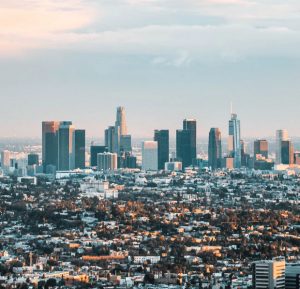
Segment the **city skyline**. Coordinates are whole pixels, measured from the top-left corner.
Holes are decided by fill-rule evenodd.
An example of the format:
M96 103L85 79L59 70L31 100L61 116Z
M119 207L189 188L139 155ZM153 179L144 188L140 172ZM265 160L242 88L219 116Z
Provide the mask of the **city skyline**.
M219 127L224 134L232 101L242 123L242 136L261 137L272 136L277 129L286 128L292 137L300 135L297 120L300 85L298 81L300 63L299 52L299 16L296 12L300 4L292 0L284 1L209 0L199 1L190 0L186 1L127 0L95 1L89 0L63 1L45 0L25 2L3 0L0 6L0 24L2 35L0 42L0 69L1 101L7 107L1 111L0 136L39 137L39 123L44 120L61 119L71 119L81 127L87 128L87 136L98 137L106 127L114 121L113 109L121 104L126 107L128 114L128 129L137 137L151 136L154 129L169 129L172 136L184 118L196 118L199 124L198 135L205 138L211 127Z

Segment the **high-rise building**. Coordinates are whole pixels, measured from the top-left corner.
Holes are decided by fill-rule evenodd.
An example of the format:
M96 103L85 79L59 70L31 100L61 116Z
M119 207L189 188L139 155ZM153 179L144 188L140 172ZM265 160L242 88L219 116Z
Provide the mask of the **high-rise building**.
M60 124L58 132L58 170L62 171L75 169L75 140L74 133L75 129L71 121L64 121L60 123Z
M34 165L38 166L39 164L39 155L37 154L28 154L28 166L32 166Z
M197 121L194 119L184 119L183 124L183 130L186 130L190 131L190 147L192 163L197 157Z
M283 129L276 131L276 164L282 164L282 141L288 141L288 134L287 130Z
M6 150L5 150L1 152L1 165L2 169L5 169L10 167L10 151Z
M158 143L155 141L144 141L142 144L142 169L146 171L157 171L158 169Z
M222 164L222 153L221 136L221 132L219 128L211 128L209 135L208 155L208 161L209 167L210 167L214 170L218 168L221 168Z
M105 145L107 148L109 152L115 152L115 134L115 126L109 126L105 131Z
M191 131L189 130L177 130L176 133L176 156L177 160L181 161L182 163L183 168L185 168L191 165L192 165L193 160L192 156L191 139Z
M294 148L292 142L288 140L284 141L282 141L281 146L281 163L286 165L290 165L294 164Z
M84 169L85 167L85 130L75 130L75 168L78 169Z
M120 153L130 153L132 151L131 136L132 135L121 135L120 138Z
M45 121L43 122L42 123L42 163L44 172L47 172L47 167L51 166L52 167L57 168L58 166L58 132L60 123L57 121Z
M286 264L285 283L285 289L299 289L300 287L300 263L289 263L291 264Z
M165 163L169 161L169 130L155 130L154 135L154 141L156 141L158 145L158 168L159 170L163 170L165 167Z
M254 159L256 159L259 157L257 156L262 156L263 158L268 159L268 141L266 140L255 140L254 143Z
M101 153L97 154L97 166L99 171L110 171L117 170L118 168L118 163L117 159L118 157L116 153L104 152L105 153Z
M241 136L240 125L240 121L237 117L237 114L232 113L231 115L231 119L229 121L229 155L234 158L234 167L236 168L240 168L241 166Z
M253 263L253 271L252 275L253 281L253 289L285 289L285 271L286 267L284 259L279 259L277 260L266 260L260 261Z
M127 135L127 126L126 119L125 108L123 107L118 107L117 110L116 122L116 126L120 127L120 136Z
M108 150L106 146L103 146L91 145L90 150L90 166L92 167L96 167L97 165L97 156L98 154L108 152Z

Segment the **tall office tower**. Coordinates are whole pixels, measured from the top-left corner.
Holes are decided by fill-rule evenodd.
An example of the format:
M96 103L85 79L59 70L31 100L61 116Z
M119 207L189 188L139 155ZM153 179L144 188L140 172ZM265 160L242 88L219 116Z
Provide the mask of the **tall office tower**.
M241 166L241 138L240 125L240 121L237 117L237 116L238 115L233 113L229 122L229 155L233 157L234 157L234 164L235 168L240 168Z
M5 150L1 152L1 166L4 170L4 168L9 168L10 166L10 151L6 150Z
M300 287L300 263L289 263L291 264L286 264L285 283L285 289L299 289Z
M42 122L42 163L44 172L47 172L47 167L50 166L57 168L58 168L58 132L60 123L57 121L46 121Z
M131 136L132 135L121 135L120 138L120 152L123 153L130 153L132 151Z
M164 170L166 161L167 162L169 162L169 130L155 130L154 135L154 141L156 141L158 145L158 169L160 170Z
M115 152L115 126L109 126L108 129L105 130L105 145L107 148L109 152Z
M191 131L189 130L177 130L176 133L176 156L177 160L181 161L183 169L191 165L193 160L191 149L192 151L191 144Z
M292 142L288 140L284 141L282 141L281 146L281 163L283 164L290 165L294 164L294 148Z
M211 166L212 170L214 170L218 168L221 168L222 164L222 153L221 136L221 132L219 128L211 128L209 135L208 155L208 162L210 168Z
M75 168L78 169L84 169L85 167L85 144L86 146L85 137L85 130L75 130Z
M28 166L39 165L39 155L37 154L28 154Z
M158 143L155 141L144 141L142 144L142 170L149 171L157 171L158 169Z
M75 137L74 133L75 129L71 121L64 121L60 123L60 124L58 132L58 170L64 171L75 169Z
M108 150L106 146L103 146L91 145L90 150L90 166L92 167L96 167L97 165L97 156L98 154L108 152Z
M268 141L266 140L255 140L254 143L254 159L256 160L258 157L260 155L266 159L268 159Z
M103 152L105 153L101 153L97 154L97 164L98 170L108 171L117 170L118 166L117 158L118 158L117 154L115 153Z
M260 261L253 263L253 271L252 275L253 283L253 289L275 289L285 288L285 267L286 267L284 259L279 259L277 260L266 260Z
M281 130L277 130L276 133L276 159L275 163L277 164L281 164L282 162L281 156L282 154L282 145L282 141L288 141L288 134L287 130L283 129Z
M120 127L120 136L127 135L127 126L126 121L125 108L123 107L118 107L117 110L116 123L115 125L119 127Z
M184 119L183 124L183 130L187 130L190 131L190 139L191 153L192 163L197 157L197 121L194 119Z

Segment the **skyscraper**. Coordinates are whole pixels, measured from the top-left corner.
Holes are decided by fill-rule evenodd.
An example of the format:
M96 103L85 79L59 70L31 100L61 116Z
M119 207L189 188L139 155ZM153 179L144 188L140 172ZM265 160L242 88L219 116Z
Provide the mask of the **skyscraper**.
M258 155L260 155L266 159L268 159L268 141L266 140L255 140L254 145L254 159L257 159Z
M191 131L189 130L177 130L176 133L176 156L178 160L182 162L182 167L185 168L191 165L193 160L192 156L191 137Z
M156 141L158 145L158 168L159 170L163 170L165 167L165 163L169 161L169 130L155 130L154 135L154 141Z
M190 131L190 144L191 150L190 148L192 163L197 157L197 121L194 119L184 119L183 124L183 130L187 130Z
M276 131L276 164L281 164L282 162L281 155L282 157L282 141L287 141L288 139L288 134L287 130L283 129Z
M108 171L117 170L118 166L117 161L117 154L115 153L103 152L105 153L101 153L97 154L97 164L98 170Z
M1 165L2 169L5 169L10 167L10 151L6 150L5 150L1 152Z
M126 119L125 108L123 107L118 107L117 109L116 122L116 126L120 127L120 135L127 135L127 126Z
M43 168L44 172L47 172L47 167L50 166L57 168L58 168L58 131L60 123L57 121L45 121L43 122L42 123L42 160Z
M37 154L28 154L28 166L39 165L39 155Z
M75 168L75 140L74 133L75 129L71 121L64 121L60 123L60 124L58 132L58 169L62 171L63 170L71 170Z
M85 167L85 130L75 130L75 168L84 169Z
M109 126L105 131L105 145L107 148L109 152L115 152L115 126Z
M222 153L221 136L221 132L219 128L211 128L209 135L208 157L209 168L210 167L214 170L218 168L221 168L222 160Z
M229 145L228 147L229 151L229 155L234 158L234 167L236 168L240 168L241 166L241 136L240 125L240 121L237 117L237 114L232 113L231 115L231 119L229 121L229 142L228 140Z
M142 169L146 171L150 170L153 171L157 171L158 169L158 143L155 141L144 141L142 144Z
M284 164L289 165L294 164L294 147L291 141L289 140L284 140L286 141L282 141L281 146L281 163Z
M108 150L106 146L101 146L91 145L90 150L90 166L92 167L96 167L97 165L97 155L100 153L108 152Z
M123 153L130 153L132 151L131 136L132 135L121 135L120 138L120 152Z

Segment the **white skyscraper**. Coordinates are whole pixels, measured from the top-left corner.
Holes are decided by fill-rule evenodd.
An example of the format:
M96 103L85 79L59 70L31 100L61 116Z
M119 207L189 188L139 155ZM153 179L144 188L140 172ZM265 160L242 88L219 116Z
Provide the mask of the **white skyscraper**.
M142 169L146 171L148 170L157 171L158 169L158 143L155 141L144 141L142 144Z
M117 154L115 153L104 152L106 153L101 153L97 154L97 163L98 169L99 171L103 170L104 171L108 171L117 170L118 166L117 161Z
M281 130L277 130L276 133L276 164L281 164L282 162L282 141L287 141L288 139L288 134L287 130L283 129Z

